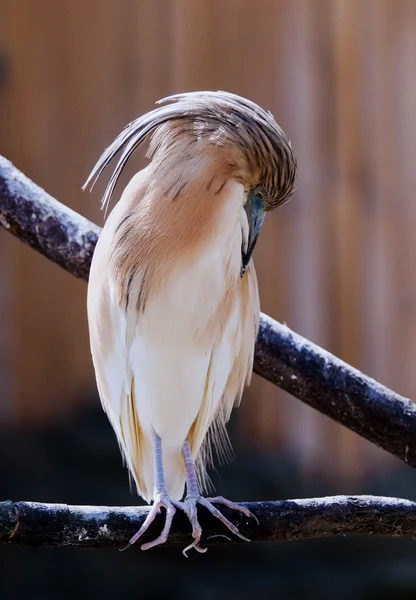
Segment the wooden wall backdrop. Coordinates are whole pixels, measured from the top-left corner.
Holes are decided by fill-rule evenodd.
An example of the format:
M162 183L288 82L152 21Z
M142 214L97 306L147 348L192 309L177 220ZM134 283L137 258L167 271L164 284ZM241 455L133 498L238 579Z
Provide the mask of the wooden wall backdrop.
M298 190L292 202L268 217L256 254L263 310L404 395L416 395L416 166L416 0L82 0L0 0L0 49L6 54L9 70L0 85L0 152L58 199L100 224L99 193L89 196L79 189L98 155L126 123L151 107L156 99L175 92L202 89L223 89L245 95L272 111L293 142L299 161ZM94 388L86 327L85 286L0 230L0 365L1 387L0 420L14 419L24 423L52 421L85 402ZM248 443L268 449L284 449L300 458L307 473L325 472L360 477L369 469L394 464L386 455L257 377L239 412L239 424ZM136 154L130 173L145 162Z

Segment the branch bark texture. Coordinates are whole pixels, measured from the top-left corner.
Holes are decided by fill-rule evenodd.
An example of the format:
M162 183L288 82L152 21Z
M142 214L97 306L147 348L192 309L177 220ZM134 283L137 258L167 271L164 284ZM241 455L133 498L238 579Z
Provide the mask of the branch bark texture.
M254 371L324 414L335 420L404 461L412 467L416 467L416 404L383 386L314 344L262 313L259 336L256 346ZM0 224L7 230L77 277L87 280L93 251L100 232L99 227L58 202L26 177L4 158L0 156Z
M11 162L0 156L0 223L5 229L30 246L77 277L87 280L92 257L101 228L70 209L53 198L14 167Z
M233 520L242 533L253 541L282 541L333 536L347 533L368 534L416 539L416 502L402 499L367 496L336 496L322 498L249 503L242 503L259 518L259 525L241 514L221 508L225 515ZM149 507L99 507L5 501L0 503L0 543L4 544L60 547L71 546L92 548L105 547L123 547L140 527L149 511ZM224 542L224 534L233 544L242 542L230 533L202 507L199 514L206 544ZM187 517L181 513L176 513L167 544L185 546L191 542L191 528ZM154 539L162 529L165 515L159 514L155 521L143 537L140 543Z

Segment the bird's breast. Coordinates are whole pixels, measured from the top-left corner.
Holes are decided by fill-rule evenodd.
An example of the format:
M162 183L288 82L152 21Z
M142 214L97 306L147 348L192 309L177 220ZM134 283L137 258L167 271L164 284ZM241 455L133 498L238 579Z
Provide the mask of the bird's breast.
M159 283L155 292L149 291L145 309L141 317L143 332L148 328L152 336L164 336L166 331L177 339L186 340L190 343L214 338L220 334L221 328L231 315L234 303L238 301L240 285L241 253L241 230L237 226L233 235L210 239L204 244L171 262L164 271L164 280Z
M146 307L138 322L130 353L131 366L134 376L136 392L137 412L143 428L148 431L155 430L167 446L180 447L186 438L190 428L197 416L206 393L207 377L214 347L226 330L236 336L239 327L237 306L238 302L239 257L233 247L225 248L214 246L187 260L177 264L154 296L149 295ZM224 387L232 367L231 359L222 364L222 386ZM234 284L228 292L225 288L226 281L234 278Z
M180 449L200 411L204 412L204 422L208 427L222 399L230 377L233 382L230 403L236 397L250 367L249 359L254 343L257 302L247 293L248 277L240 278L242 236L241 215L243 211L244 190L241 184L231 181L224 187L221 197L211 199L212 204L206 210L202 198L187 206L187 213L177 214L185 205L178 201L163 204L158 197L145 196L135 209L124 205L114 214L110 247L108 269L112 301L125 313L128 368L134 388L135 409L142 430L148 437L155 430L166 446ZM258 288L254 285L255 296Z
M142 426L145 430L155 429L167 445L180 447L196 418L207 393L207 382L214 354L221 346L221 361L216 361L211 374L215 382L210 384L211 403L218 405L232 369L235 356L241 343L241 280L240 276L241 260L241 229L237 221L234 231L220 231L217 237L211 238L177 259L165 273L165 277L154 293L149 290L145 308L139 317L130 353L130 359L135 381L137 410Z

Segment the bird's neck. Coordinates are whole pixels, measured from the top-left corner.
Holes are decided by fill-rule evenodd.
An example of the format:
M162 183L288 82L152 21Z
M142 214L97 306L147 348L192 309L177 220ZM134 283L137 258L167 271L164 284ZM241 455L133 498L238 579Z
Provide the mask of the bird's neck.
M190 263L204 248L223 249L227 254L229 244L235 241L238 255L241 248L241 229L240 222L244 198L244 186L231 176L230 164L218 161L218 153L197 152L194 144L194 153L191 157L185 147L180 154L172 152L154 157L148 167L134 178L127 187L113 217L114 242L110 251L112 268L120 284L120 292L124 291L132 275L139 268L146 272L146 288L158 289L176 264Z

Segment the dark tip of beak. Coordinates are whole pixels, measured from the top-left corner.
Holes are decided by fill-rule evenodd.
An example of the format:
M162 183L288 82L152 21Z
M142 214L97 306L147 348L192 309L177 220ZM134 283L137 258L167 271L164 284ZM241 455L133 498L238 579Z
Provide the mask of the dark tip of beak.
M260 199L251 191L249 194L247 201L244 207L247 215L249 228L249 232L246 249L242 248L242 264L240 274L243 277L247 269L263 224L265 216L265 210L263 201Z
M254 244L248 247L246 251L242 251L242 264L240 273L241 277L243 277L247 269L251 259L251 256L253 252L255 244L255 241Z

